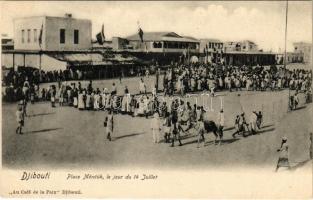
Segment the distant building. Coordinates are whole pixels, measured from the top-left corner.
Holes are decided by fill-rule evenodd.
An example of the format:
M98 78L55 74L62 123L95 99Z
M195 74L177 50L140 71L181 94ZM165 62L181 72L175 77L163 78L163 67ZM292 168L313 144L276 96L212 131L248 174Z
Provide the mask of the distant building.
M297 53L302 53L303 55L303 62L305 63L309 63L313 62L311 61L312 57L311 59L312 54L311 54L312 49L312 45L311 43L299 42L295 42L297 43L293 43L294 47L294 52Z
M224 63L228 65L233 65L237 66L246 65L250 66L263 65L272 65L276 64L276 54L274 53L269 52L253 51L248 52L246 51L234 51L230 52L226 52L223 56Z
M158 53L156 52L163 53L182 53L188 50L191 53L199 53L199 48L200 44L198 40L192 37L186 36L181 36L173 32L144 32L143 37L143 43L137 33L132 35L125 38L121 38L117 37L113 38L112 45L114 50L121 50L137 52L153 52Z
M92 44L92 50L98 50L103 51L110 50L114 49L112 47L112 41L104 41L104 42L103 44L95 43Z
M225 42L224 45L224 51L227 52L241 51L242 52L255 52L259 51L258 46L253 42L249 40L243 40L245 41L233 42Z
M5 50L13 50L14 48L14 43L13 39L7 38L2 38L1 41L1 47L2 51Z
M217 39L200 39L200 53L203 53L205 56L205 62L210 62L208 63L216 62L216 60L220 59L221 56L224 50L224 43Z
M287 65L289 63L302 63L304 62L303 58L304 59L303 55L305 55L301 52L287 52L286 54L287 56L286 61ZM279 64L284 64L284 57L285 57L284 53L278 53L280 54L276 54L276 63Z
M208 52L212 52L216 51L223 50L224 44L224 43L217 39L200 39L200 52L204 52L204 49L207 48L208 50Z
M92 25L90 20L82 19L78 19L72 18L72 14L66 14L65 17L57 17L43 16L33 17L19 18L14 20L14 50L32 50L55 51L70 51L90 49L92 47L91 40L91 35ZM42 29L42 41L40 46L40 33Z

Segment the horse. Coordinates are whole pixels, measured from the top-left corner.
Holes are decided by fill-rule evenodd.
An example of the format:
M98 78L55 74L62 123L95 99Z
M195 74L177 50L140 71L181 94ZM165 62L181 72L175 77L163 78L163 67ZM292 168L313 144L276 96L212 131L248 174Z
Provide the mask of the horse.
M219 143L220 145L223 137L223 136L218 130L218 128L214 121L208 120L204 120L203 123L204 123L204 127L206 131L206 133L208 133L213 132L213 133L215 137L214 145L215 144L216 144L218 137L219 139Z

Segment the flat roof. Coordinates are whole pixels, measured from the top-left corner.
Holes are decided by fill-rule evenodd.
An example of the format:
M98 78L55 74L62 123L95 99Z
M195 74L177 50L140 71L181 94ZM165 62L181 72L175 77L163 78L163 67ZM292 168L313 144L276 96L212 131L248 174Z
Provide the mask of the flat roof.
M181 36L174 32L144 32L143 35L143 40L146 41L173 41L186 42L190 42L197 43L200 41L192 37L186 36ZM141 40L138 34L139 33L137 33L126 37L127 40L132 41L139 41Z
M40 15L38 16L34 16L20 17L14 18L13 21L18 20L28 19L37 18L43 18L58 19L64 19L75 20L88 21L92 22L91 21L90 19L84 19L72 17L60 16L50 16L44 15Z

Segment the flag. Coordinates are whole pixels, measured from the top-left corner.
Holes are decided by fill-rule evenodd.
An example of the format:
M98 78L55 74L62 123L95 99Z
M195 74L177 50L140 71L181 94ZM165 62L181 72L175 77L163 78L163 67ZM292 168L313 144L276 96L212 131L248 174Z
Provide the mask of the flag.
M40 30L40 31L38 40L40 48L41 48L42 42L43 26L43 23Z
M144 34L142 29L140 28L139 27L138 34L141 40L142 43L143 41L143 36Z
M104 25L103 23L101 32L99 32L96 36L97 42L101 45L103 45L104 41L105 43L104 29Z

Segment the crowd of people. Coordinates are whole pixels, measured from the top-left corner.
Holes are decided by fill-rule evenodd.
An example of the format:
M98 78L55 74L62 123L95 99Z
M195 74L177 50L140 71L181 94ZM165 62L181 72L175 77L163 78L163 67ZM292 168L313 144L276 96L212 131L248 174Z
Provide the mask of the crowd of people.
M284 88L306 92L310 88L312 80L312 70L305 70L301 69L291 70L287 70L282 67L278 69L276 66L274 67L267 68L259 66L254 67L242 66L219 66L201 65L192 65L178 65L167 70L164 76L163 86L165 95L172 95L176 93L183 95L190 92L202 91L206 90L212 92L216 91L229 90L230 92L234 90L238 91L244 89L248 91L253 90L253 91L280 90Z
M41 88L40 93L37 87L34 91L27 80L24 83L22 94L24 98L20 102L17 115L17 119L20 125L17 131L20 133L24 122L24 117L21 117L20 112L24 113L23 116L26 116L26 109L28 100L32 103L37 99L51 102L51 107L56 107L58 103L59 107L70 106L80 110L93 111L108 111L109 114L105 117L104 126L106 127L107 139L111 141L113 132L114 123L114 119L113 115L117 113L126 114L130 115L134 117L141 116L147 118L152 118L151 127L153 134L153 141L158 144L164 137L164 142L169 143L173 146L176 140L182 146L182 140L181 136L188 133L191 128L195 129L198 134L198 146L204 139L204 133L209 131L204 129L204 124L208 119L205 113L207 112L204 107L196 104L192 104L188 100L177 97L176 99L159 97L156 92L156 88L154 88L152 94L148 94L143 78L138 85L140 94L135 95L130 93L126 85L122 96L117 95L117 89L115 83L112 84L111 90L105 88L101 90L93 87L92 80L84 89L79 81L77 86L76 83L68 84L64 82L59 86L51 85L47 88ZM235 120L236 131L233 136L242 133L244 137L249 136L245 133L251 132L253 134L259 129L262 119L262 112L258 113L254 111L248 123L243 112L240 117ZM223 136L224 118L224 114L222 109L216 124L218 134L221 140ZM163 137L160 136L160 129L163 133Z
M118 113L131 115L132 117L142 116L146 118L152 118L151 125L151 129L154 143L159 143L163 137L165 143L171 143L171 147L175 145L175 141L182 145L182 135L189 134L190 129L194 129L198 136L198 147L201 142L206 140L203 134L212 130L221 141L223 137L223 129L225 125L225 120L223 107L218 114L217 122L212 127L216 126L216 130L205 123L210 123L204 107L196 104L191 104L188 99L180 98L166 98L166 96L171 96L177 93L184 97L188 93L200 91L210 91L213 98L216 91L227 90L248 90L264 91L268 89L273 90L279 90L288 87L296 92L293 98L297 101L297 92L311 92L312 71L298 69L292 71L281 69L266 68L258 66L254 68L244 66L240 67L228 66L210 66L204 65L192 66L176 65L166 70L163 78L164 93L163 97L158 95L158 85L153 86L151 93L148 93L144 79L141 78L138 85L139 94L131 94L127 86L125 86L123 95L117 95L117 87L115 83L112 84L111 89L105 88L94 88L91 79L87 87L83 87L80 82L68 84L68 81L59 80L57 85L51 84L48 88L40 87L35 77L28 74L27 76L17 75L18 78L14 78L10 86L6 88L5 92L10 101L20 100L19 106L16 114L19 125L16 133L22 134L22 129L24 122L24 118L27 114L26 109L28 101L32 103L39 100L44 101L50 101L52 107L56 107L57 102L60 107L65 106L70 106L80 110L93 111L108 111L108 115L105 117L104 126L106 127L107 139L111 141L114 129L114 114ZM261 127L263 116L263 112L253 110L247 119L244 112L238 114L234 119L234 123L236 130L232 135L234 138L238 135L247 136L251 134L256 134ZM17 85L16 89L13 85Z
M163 86L164 96L168 95L179 94L183 96L187 93L202 91L209 91L213 93L217 91L227 90L231 91L235 90L260 91L264 91L269 90L273 91L288 88L301 92L311 92L310 88L312 81L312 70L302 70L304 69L288 70L281 68L274 67L268 68L259 66L253 67L241 66L207 65L203 64L191 65L175 64L168 68L163 72L158 72L164 74L163 79ZM33 87L36 93L38 93L39 84L45 82L56 82L60 87L60 83L71 80L81 80L88 77L86 71L75 70L67 69L69 70L52 71L46 72L42 70L40 77L39 70L17 70L19 71L9 70L3 77L3 85L5 88L3 95L5 101L19 101L22 97L22 91L26 80L31 85L28 87ZM149 70L147 70L144 74L149 75ZM139 90L142 94L143 87Z
M95 74L95 72L90 70L76 70L72 69L60 70L47 71L30 68L18 68L18 70L11 69L7 70L3 70L2 85L5 89L3 93L4 100L9 102L13 102L21 100L22 96L22 89L26 80L31 85L28 87L37 87L41 83L58 83L59 86L61 82L79 80L90 80L99 78L99 73ZM147 66L142 68L138 68L136 72L132 68L129 73L126 73L130 76L139 76L144 75L149 76L150 70ZM119 76L119 80L126 75L122 72Z

